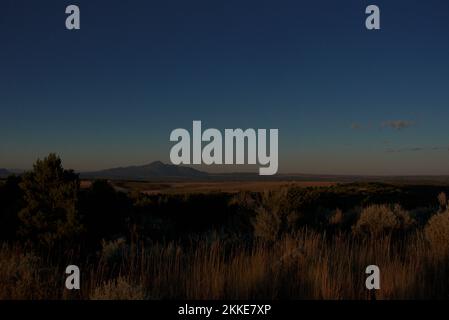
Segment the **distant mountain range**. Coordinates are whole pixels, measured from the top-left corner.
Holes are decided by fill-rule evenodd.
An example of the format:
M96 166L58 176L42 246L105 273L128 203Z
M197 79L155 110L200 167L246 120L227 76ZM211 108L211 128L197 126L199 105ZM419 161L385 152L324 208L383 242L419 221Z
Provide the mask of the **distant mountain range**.
M312 174L278 174L271 176L259 176L256 172L252 173L247 172L233 173L208 173L190 167L166 164L160 161L156 161L149 164L138 166L134 166L120 167L90 172L80 172L80 179L99 179L122 180L149 181L250 181L324 181L347 182L367 181L390 182L445 183L449 183L449 176L373 176L351 175L334 175ZM0 178L3 179L12 174L21 175L25 170L0 168Z
M140 180L149 180L172 179L178 179L182 180L187 179L203 179L208 177L208 173L204 172L188 167L167 164L157 161L146 165L138 166L119 167L92 172L85 172L80 174L81 178L102 178L107 179Z

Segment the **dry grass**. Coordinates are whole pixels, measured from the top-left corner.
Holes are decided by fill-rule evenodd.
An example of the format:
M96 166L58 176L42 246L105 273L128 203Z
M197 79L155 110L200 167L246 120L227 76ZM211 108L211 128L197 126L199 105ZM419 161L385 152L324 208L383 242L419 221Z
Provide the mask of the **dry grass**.
M90 299L95 300L145 300L145 293L143 287L139 284L135 284L131 283L123 277L119 277L116 279L114 279L102 284L94 289L92 295L91 293Z
M149 182L116 181L112 183L121 190L136 191L149 195L156 194L178 194L201 193L218 193L222 192L227 193L235 193L247 191L254 192L258 192L270 190L278 190L279 188L292 187L316 187L331 186L336 184L336 182L318 181L232 181L202 182L165 182L167 183ZM84 186L89 186L88 182L84 182Z
M2 245L0 248L0 300L11 299L11 300L22 299L54 299L58 298L58 287L62 286L64 282L58 279L55 269L49 268L47 263L44 263L43 259L37 256L31 251L23 249L17 246Z
M447 261L436 261L420 231L399 242L395 242L388 236L360 240L348 235L338 235L329 239L323 234L304 230L294 235L286 236L272 244L257 242L250 249L239 245L229 245L220 240L210 241L203 239L196 242L189 249L173 243L164 245L156 244L146 248L140 245L128 244L124 251L120 242L119 256L112 259L100 259L95 264L79 264L82 272L82 289L77 294L63 290L64 273L58 267L51 267L43 274L42 261L32 255L21 252L18 248L2 247L0 251L0 298L5 299L145 299L359 299L368 299L368 293L364 286L366 265L377 264L381 271L381 289L377 293L378 299L448 298L448 288L444 284L449 283ZM108 255L112 249L108 248Z

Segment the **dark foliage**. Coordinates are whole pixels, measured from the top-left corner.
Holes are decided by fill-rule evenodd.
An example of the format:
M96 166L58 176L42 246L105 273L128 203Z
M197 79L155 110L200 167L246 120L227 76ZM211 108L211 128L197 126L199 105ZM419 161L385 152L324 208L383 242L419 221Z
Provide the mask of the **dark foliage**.
M51 246L58 242L63 241L70 242L75 240L82 233L83 229L79 217L77 207L79 188L79 182L78 175L70 170L65 170L62 166L61 159L54 154L51 154L43 160L39 160L33 165L33 170L25 173L19 185L23 193L25 204L24 208L17 213L21 223L19 229L21 235L28 240Z
M134 233L145 239L153 241L166 240L187 241L193 237L218 231L223 236L251 240L256 233L271 232L274 239L303 227L330 232L350 232L359 219L362 208L378 204L397 204L409 212L417 227L422 227L439 208L438 195L442 193L449 194L449 186L417 186L376 183L357 183L341 184L328 187L292 187L267 193L243 192L236 194L221 193L146 195L135 192L129 194L119 191L107 180L95 180L89 188L81 189L78 177L74 172L63 168L59 157L51 153L46 159L37 161L32 170L21 177L12 176L0 183L0 238L4 240L16 240L18 232L24 240L47 245L57 242L69 245L75 240L93 252L98 249L103 239L112 240L121 237L129 238ZM278 225L273 228L266 228L274 223Z
M14 240L16 237L16 231L19 226L19 219L17 213L21 210L24 205L23 193L19 185L21 178L16 176L12 175L5 180L3 184L0 184L0 240Z
M124 193L118 192L105 180L97 180L92 183L90 188L86 190L82 190L80 193L79 209L86 232L86 240L90 243L96 243L103 239L107 239L115 237L125 233L128 229L129 223L133 216L132 200Z

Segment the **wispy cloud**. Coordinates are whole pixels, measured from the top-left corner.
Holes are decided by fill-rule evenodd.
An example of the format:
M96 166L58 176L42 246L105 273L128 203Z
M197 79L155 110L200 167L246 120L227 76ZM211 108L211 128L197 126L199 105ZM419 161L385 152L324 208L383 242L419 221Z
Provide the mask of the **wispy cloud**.
M352 123L351 125L351 129L356 130L362 129L362 125L358 123Z
M411 152L432 151L449 151L449 147L412 147L408 148L390 148L386 149L386 152L388 153L392 153Z
M397 130L401 130L415 125L415 123L414 121L404 120L388 120L390 121L385 121L382 123L382 127L389 127Z

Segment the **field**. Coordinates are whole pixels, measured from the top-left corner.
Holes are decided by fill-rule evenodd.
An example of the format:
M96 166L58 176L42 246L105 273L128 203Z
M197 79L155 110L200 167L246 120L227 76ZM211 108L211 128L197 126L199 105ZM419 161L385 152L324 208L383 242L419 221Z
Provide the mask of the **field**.
M260 182L250 181L239 181L185 182L169 182L165 183L155 182L115 181L111 181L112 184L117 190L127 192L137 191L148 195L163 194L181 194L204 193L235 193L247 191L252 192L260 192L270 190L275 190L280 188L296 186L301 187L330 186L336 184L335 182L319 181L264 181ZM83 181L83 186L88 186L92 183L89 181Z
M435 183L404 183L312 181L176 182L82 181L72 172L63 170L58 164L42 162L32 172L20 177L11 177L0 184L0 299L431 299L449 299L449 217L449 185ZM81 290L65 290L65 266L78 265L82 273ZM380 290L368 291L365 286L367 265L377 265L380 269Z
M241 181L237 180L225 181L174 181L166 182L111 180L110 181L117 191L126 192L126 193L133 192L143 193L148 195L167 194L223 193L256 192L273 191L284 188L307 187L327 187L345 183L355 182L347 178L340 179L336 177L328 181L326 179L312 180L295 180L293 176L288 179L284 180L282 179L270 181L252 181L245 180ZM449 182L446 177L442 177L438 178L434 177L408 178L404 177L390 178L380 178L364 179L361 177L357 180L365 181L386 183L400 186L407 185L438 186L448 186ZM92 180L81 180L81 188L88 188L92 185Z
M191 249L177 243L145 245L120 240L103 244L97 263L89 263L87 259L78 264L83 272L82 288L77 293L62 289L63 266L74 261L61 255L58 262L49 261L22 248L3 246L0 251L1 260L0 264L1 280L0 298L5 299L185 299L398 299L448 299L448 274L447 265L430 253L419 233L409 238L406 243L394 243L390 237L359 241L343 236L328 238L323 234L303 230L294 235L279 239L275 244L255 243L249 248L242 244L230 245L227 241L210 238L199 239ZM377 264L382 272L381 289L373 294L365 288L365 267L373 263Z

